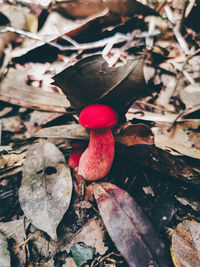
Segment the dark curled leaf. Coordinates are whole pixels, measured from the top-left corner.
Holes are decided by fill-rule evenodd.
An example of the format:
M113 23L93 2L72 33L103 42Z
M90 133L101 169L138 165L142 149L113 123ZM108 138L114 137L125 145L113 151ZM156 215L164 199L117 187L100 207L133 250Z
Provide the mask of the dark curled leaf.
M148 95L149 93L144 80L143 71L143 60L130 58L125 64L121 66L109 67L102 55L93 55L81 60L74 65L67 68L53 77L55 84L61 88L69 100L73 108L79 111L86 106L98 102L109 105L111 106L120 112L128 107L133 101L139 97Z
M169 266L168 258L167 258L165 245L160 239L158 235L153 228L150 222L132 197L126 192L113 184L107 183L103 183L101 184L94 184L94 193L97 204L104 223L110 236L118 249L124 257L130 266L136 267L157 266Z

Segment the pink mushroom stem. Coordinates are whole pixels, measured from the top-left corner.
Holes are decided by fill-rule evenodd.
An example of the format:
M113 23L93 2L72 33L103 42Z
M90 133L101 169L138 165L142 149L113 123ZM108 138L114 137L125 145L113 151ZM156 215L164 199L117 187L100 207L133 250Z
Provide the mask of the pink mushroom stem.
M105 128L101 129L92 129L90 132L90 139L88 147L83 153L80 158L78 170L78 174L82 176L87 180L95 180L103 178L109 171L112 165L114 157L115 146L114 139L112 132L110 128Z

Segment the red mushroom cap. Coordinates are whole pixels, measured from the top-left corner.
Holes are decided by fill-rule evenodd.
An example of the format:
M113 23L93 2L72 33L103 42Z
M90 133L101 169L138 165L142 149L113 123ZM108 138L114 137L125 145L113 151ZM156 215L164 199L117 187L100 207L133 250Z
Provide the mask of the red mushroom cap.
M80 114L79 119L79 123L86 128L90 129L105 128L114 126L117 122L117 114L111 107L101 104L92 104L83 109Z

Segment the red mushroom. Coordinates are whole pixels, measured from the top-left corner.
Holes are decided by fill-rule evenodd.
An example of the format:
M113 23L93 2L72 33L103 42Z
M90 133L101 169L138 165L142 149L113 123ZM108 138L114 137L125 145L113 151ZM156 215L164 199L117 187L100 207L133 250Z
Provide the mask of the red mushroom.
M97 180L103 178L109 171L112 165L114 157L114 152L115 148L114 139L111 129L117 122L117 115L115 111L110 107L105 105L98 104L94 104L88 106L81 111L79 118L79 123L86 128L91 129L90 134L90 139L88 147L81 156L79 163L78 170L78 174L82 176L85 180Z
M76 143L72 144L72 146L73 150L69 157L68 162L69 167L73 169L76 169L78 167L80 158L84 150L84 148L82 144L78 143Z

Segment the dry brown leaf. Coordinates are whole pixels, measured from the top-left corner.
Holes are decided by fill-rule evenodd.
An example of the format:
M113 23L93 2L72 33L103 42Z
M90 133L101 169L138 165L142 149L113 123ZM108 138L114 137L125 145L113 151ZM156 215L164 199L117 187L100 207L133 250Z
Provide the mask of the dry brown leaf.
M94 184L94 195L102 218L108 232L115 245L124 257L130 266L159 266L169 266L165 246L153 228L150 222L132 197L126 192L113 184L107 183L102 183L100 184Z
M106 8L108 8L112 11L121 15L126 16L131 16L135 14L154 15L158 15L156 12L147 6L143 5L137 1L135 0L103 0L105 1L97 0L77 0L74 2L59 3L53 6L53 10L57 10L66 16L77 18L87 17L100 11Z
M185 220L177 226L172 236L172 258L175 266L178 267L195 267L200 266L200 223L193 221Z
M115 138L116 141L122 144L124 144L128 146L130 145L139 144L153 144L153 134L150 128L146 125L141 123L139 124L132 124L128 123L127 125L123 127L123 128L120 132Z

